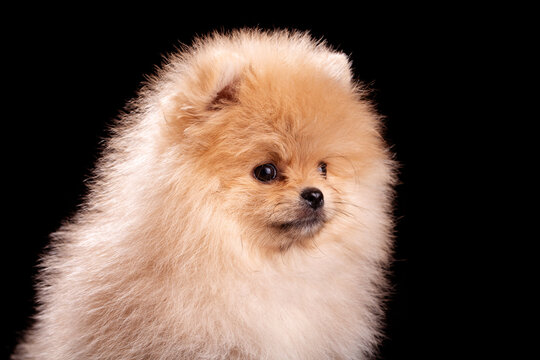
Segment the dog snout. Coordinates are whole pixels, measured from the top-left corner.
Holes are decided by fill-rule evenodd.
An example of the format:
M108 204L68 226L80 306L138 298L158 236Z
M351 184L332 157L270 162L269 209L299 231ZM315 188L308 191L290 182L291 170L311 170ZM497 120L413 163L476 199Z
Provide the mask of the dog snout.
M304 202L310 207L315 210L323 206L324 204L324 198L323 194L319 189L310 187L311 188L307 188L303 189L300 195Z

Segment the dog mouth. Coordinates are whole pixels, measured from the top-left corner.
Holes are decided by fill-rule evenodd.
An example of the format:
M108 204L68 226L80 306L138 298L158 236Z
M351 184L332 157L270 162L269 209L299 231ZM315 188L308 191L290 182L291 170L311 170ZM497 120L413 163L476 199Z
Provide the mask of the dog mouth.
M320 209L315 211L304 211L296 212L295 216L291 220L285 219L281 221L274 221L269 224L273 234L274 239L280 252L286 251L296 244L302 246L309 244L311 239L312 239L320 233L328 219L325 211Z
M326 221L326 216L322 212L318 212L309 216L298 218L291 221L277 223L273 226L284 232L288 232L302 234L306 235L313 234L322 228L322 227Z

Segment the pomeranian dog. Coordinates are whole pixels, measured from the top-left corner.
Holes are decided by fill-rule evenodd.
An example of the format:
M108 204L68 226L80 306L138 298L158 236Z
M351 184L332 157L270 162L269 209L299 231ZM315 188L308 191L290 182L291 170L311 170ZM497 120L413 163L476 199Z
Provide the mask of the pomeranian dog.
M279 30L267 31L247 29L205 36L170 57L154 77L149 80L118 121L98 163L86 199L78 214L53 234L51 247L41 263L35 322L15 351L13 359L362 359L372 356L380 339L386 283L385 274L391 255L392 224L391 209L395 165L381 134L381 119L365 96L364 88L353 79L348 57L301 32Z

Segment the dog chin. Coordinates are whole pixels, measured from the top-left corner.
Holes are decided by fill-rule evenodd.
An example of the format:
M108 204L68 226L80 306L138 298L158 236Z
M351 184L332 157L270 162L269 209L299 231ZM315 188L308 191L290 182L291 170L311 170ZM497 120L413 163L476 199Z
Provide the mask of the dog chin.
M273 224L273 227L282 234L292 239L313 237L321 231L327 221L327 218L324 212L318 212L309 216L300 217L293 220L284 222L278 223Z

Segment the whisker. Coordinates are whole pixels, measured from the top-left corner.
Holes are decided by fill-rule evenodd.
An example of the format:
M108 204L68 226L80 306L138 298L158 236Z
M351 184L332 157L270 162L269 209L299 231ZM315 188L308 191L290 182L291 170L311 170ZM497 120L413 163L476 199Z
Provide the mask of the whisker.
M368 208L349 202L348 202L341 200L337 200L333 202L336 204L349 206L368 212L372 212L372 210Z
M276 212L276 208L279 206L286 204L286 202L278 202L278 203L274 205L272 212L269 218L272 219L274 216Z

